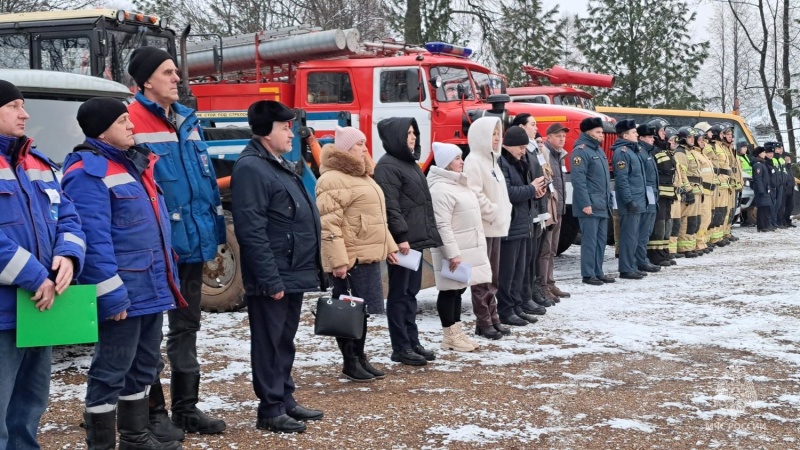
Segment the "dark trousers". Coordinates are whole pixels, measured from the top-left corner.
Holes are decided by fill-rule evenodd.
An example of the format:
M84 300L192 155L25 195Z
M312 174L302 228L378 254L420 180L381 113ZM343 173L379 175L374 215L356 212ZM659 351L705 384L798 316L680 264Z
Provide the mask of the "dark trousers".
M608 237L608 218L590 217L579 217L579 223L582 235L581 248L581 273L583 278L592 277L601 277L604 275L603 270L603 262L606 244Z
M420 344L416 322L417 304L416 296L420 290L422 274L421 265L415 272L400 266L388 264L389 289L387 298L386 311L391 343L394 352L399 352Z
M141 393L157 380L159 365L163 364L160 351L162 336L163 313L157 313L140 316L131 317L118 321L109 320L99 324L99 339L95 346L93 358L88 373L86 400L86 407L117 404L119 397Z
M251 362L253 373L253 384L255 393L260 400L257 416L265 418L279 416L294 408L298 404L293 397L295 385L291 376L291 372L295 356L294 340L299 324L303 293L284 294L283 299L275 301L272 297L258 296L248 296L247 301L251 338Z
M647 256L647 246L655 224L657 212L655 211L648 211L641 214L639 227L638 240L635 255L637 266L645 266L650 263L650 262Z
M500 322L497 310L497 301L495 297L499 280L499 268L501 245L501 238L497 237L486 238L487 247L487 251L492 272L492 282L479 284L471 286L473 310L476 317L477 325L481 327L488 327Z
M329 276L332 288L332 297L337 299L340 295L348 294L348 289L350 295L364 299L368 313L384 313L380 263L371 264L355 264L348 272L348 277L344 279ZM360 356L364 355L364 351L367 332L367 323L365 315L362 339L335 338L344 357Z
M181 293L189 306L168 311L168 330L166 342L166 352L173 372L192 374L200 374L200 368L197 358L197 333L200 329L201 319L201 312L200 305L202 294L202 281L204 263L178 264Z
M781 198L782 200L782 189L778 188L770 194L772 197L772 205L770 209L770 215L769 219L770 223L770 226L774 228L778 226L778 203Z
M771 228L770 218L772 212L771 210L772 208L768 206L759 206L756 211L757 219L757 230L765 230Z
M663 197L659 197L658 209L649 239L647 251L647 258L651 263L656 264L669 259L668 246L672 229L671 209L674 202L674 198Z
M520 312L523 301L522 292L527 266L527 250L529 243L524 239L517 239L515 240L505 240L501 242L500 263L500 271L498 281L498 290L496 295L498 304L498 313L500 317L505 318Z
M534 285L537 281L538 273L538 256L540 248L541 236L526 239L526 251L524 263L519 263L523 266L524 274L522 286L520 291L521 297L523 301L530 300L533 298ZM538 224L533 225L538 227Z
M462 289L439 291L437 299L437 309L440 319L443 328L448 328L458 322L461 322L462 294L465 292L466 288Z
M789 190L787 186L787 191L785 197L785 202L783 214L782 221L784 225L791 225L791 217L793 212L794 206L794 190Z
M619 270L621 273L630 272L635 272L637 269L636 252L639 240L640 225L642 214L619 214L620 221L619 244Z
M776 197L776 201L773 206L772 217L773 215L773 225L775 226L783 224L783 217L785 210L785 194L786 190L784 186L780 185L776 190L777 192Z

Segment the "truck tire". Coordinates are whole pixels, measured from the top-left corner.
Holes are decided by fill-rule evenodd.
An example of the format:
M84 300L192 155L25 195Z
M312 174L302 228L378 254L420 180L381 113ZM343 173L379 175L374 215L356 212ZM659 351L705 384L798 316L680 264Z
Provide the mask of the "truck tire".
M205 263L203 273L203 280L201 304L201 310L208 312L225 312L241 310L244 306L244 292L239 254L239 246L234 232L234 228L229 216L226 211L226 231L227 243L214 259Z
M575 241L579 233L580 229L578 221L571 213L569 209L566 214L562 217L562 221L557 252L558 256L568 249Z

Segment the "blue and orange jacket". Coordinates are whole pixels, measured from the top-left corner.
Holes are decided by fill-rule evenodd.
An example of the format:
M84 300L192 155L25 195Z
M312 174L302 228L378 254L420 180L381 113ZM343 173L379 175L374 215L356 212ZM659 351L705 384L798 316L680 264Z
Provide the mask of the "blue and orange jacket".
M58 169L48 158L31 147L33 141L26 137L16 138L0 135L0 330L16 329L16 289L20 288L33 292L49 277L55 279L51 269L54 256L70 257L74 262L74 277L78 276L82 268L86 244L80 221L72 202L62 191L58 181ZM14 162L11 155L16 152L17 156Z
M87 138L86 142L78 146L65 160L62 184L65 192L76 200L74 204L81 218L87 237L87 248L85 268L78 280L81 284L97 284L98 318L102 322L125 310L132 317L161 312L187 305L180 294L176 256L171 247L171 237L165 204L153 178L152 167L157 157L151 153L149 167L141 173L121 151L96 139Z
M176 127L171 124L161 106L148 99L140 91L136 96L136 101L128 107L134 127L134 139L137 145L148 148L159 157L154 173L155 179L163 190L172 230L172 241L181 263L196 263L215 259L217 252L217 245L226 243L226 228L216 176L208 152L208 147L201 138L199 121L193 110L176 103L171 106L175 112Z

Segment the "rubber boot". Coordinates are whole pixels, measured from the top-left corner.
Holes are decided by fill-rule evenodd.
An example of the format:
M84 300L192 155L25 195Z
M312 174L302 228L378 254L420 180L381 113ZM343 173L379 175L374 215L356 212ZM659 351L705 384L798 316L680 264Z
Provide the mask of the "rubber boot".
M200 373L194 374L188 373L172 372L171 381L172 413L172 422L187 432L203 434L217 434L227 429L224 420L211 418L197 408L196 405L198 401L200 377Z
M173 423L170 419L166 409L164 394L161 382L159 380L151 386L149 396L149 428L152 434L161 442L183 441L185 437L184 431Z
M347 378L356 382L368 382L373 381L375 377L361 366L360 362L355 350L356 345L353 339L337 339L343 356L343 365L342 374Z
M149 412L148 397L143 393L141 393L142 398L132 399L126 399L120 398L117 410L117 425L120 437L119 444L119 450L177 450L181 448L180 443L176 441L166 442L159 442L149 429Z
M114 450L116 446L116 407L110 411L99 413L83 412L84 423L83 425L86 429L87 434L86 441L88 450Z

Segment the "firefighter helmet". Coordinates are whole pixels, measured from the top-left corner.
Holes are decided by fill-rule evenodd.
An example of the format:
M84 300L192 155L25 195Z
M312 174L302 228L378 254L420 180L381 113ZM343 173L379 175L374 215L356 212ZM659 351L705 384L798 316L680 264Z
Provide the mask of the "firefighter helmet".
M697 134L696 128L686 126L679 128L677 132L678 140L679 144L687 145L686 139L691 138L693 139Z
M665 128L669 127L670 124L665 119L661 118L655 118L651 120L646 124L652 127L658 132L659 129Z
M673 127L669 126L665 128L666 138L667 142L673 138L678 136L678 130Z

